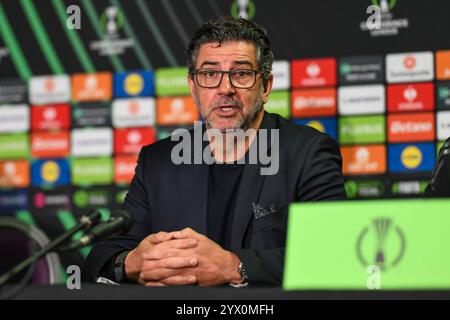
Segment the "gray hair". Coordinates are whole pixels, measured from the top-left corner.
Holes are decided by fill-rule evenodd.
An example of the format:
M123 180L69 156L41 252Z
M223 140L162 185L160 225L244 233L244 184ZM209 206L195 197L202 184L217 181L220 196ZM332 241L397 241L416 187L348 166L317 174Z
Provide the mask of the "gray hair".
M270 76L272 68L273 58L274 56L270 45L270 41L265 30L257 24L248 20L241 18L235 18L226 16L211 20L202 25L198 31L194 35L188 45L186 52L189 71L189 74L193 74L201 45L208 43L216 43L220 44L230 41L246 41L255 45L256 51L256 56L259 66L259 70L261 73L265 84Z

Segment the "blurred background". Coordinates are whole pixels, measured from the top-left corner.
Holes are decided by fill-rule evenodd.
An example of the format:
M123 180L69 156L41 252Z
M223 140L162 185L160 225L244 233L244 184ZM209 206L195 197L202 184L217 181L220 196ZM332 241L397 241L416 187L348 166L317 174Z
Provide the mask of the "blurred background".
M223 15L243 16L264 26L271 40L276 60L273 67L274 87L266 111L277 113L298 123L312 126L336 139L341 147L347 194L350 199L370 199L422 197L443 140L450 135L450 2L443 0L345 0L287 1L247 0L0 0L0 217L9 217L40 229L51 239L73 226L81 214L97 208L105 220L122 202L134 172L138 153L141 147L169 135L174 128L191 126L200 116L189 94L186 79L187 71L184 51L195 30L206 20ZM66 278L65 267L72 264L81 265L90 248L59 256L62 262L61 279ZM26 241L3 230L0 247L6 248ZM13 260L21 261L16 249L16 256Z

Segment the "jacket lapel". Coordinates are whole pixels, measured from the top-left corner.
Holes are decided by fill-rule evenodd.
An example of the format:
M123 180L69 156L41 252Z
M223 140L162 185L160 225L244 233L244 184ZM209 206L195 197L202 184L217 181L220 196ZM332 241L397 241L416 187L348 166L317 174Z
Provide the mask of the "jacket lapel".
M258 203L265 177L265 175L262 175L260 170L262 166L258 160L257 164L253 164L245 163L237 196L235 210L232 225L232 234L231 249L238 249L242 248L244 237L249 224L253 215L252 203ZM264 112L264 117L260 127L260 129L265 129L269 130L268 139L270 139L270 129L275 129L277 125L275 119L266 112ZM255 139L250 148L258 148L257 144L260 143ZM268 147L270 151L271 145L267 143Z

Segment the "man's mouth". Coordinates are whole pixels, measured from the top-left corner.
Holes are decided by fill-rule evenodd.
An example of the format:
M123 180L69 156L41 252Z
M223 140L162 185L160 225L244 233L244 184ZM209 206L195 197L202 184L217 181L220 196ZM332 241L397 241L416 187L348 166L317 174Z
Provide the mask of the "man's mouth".
M215 108L214 111L218 114L222 116L229 116L234 115L241 109L237 106L231 105L223 105L225 106L220 106Z
M239 108L235 106L222 106L218 108L222 111L228 112L226 111L231 111Z

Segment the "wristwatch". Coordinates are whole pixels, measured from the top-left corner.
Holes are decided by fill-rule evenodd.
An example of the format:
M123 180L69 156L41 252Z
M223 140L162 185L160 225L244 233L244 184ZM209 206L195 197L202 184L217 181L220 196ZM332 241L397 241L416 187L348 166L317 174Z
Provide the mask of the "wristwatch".
M248 286L249 282L249 278L248 275L247 270L244 263L241 261L238 267L238 272L241 278L241 282L237 283L230 283L231 286L237 288L245 287Z
M115 278L116 282L120 283L126 279L125 270L125 261L126 257L129 252L130 251L122 251L114 260L114 268Z

